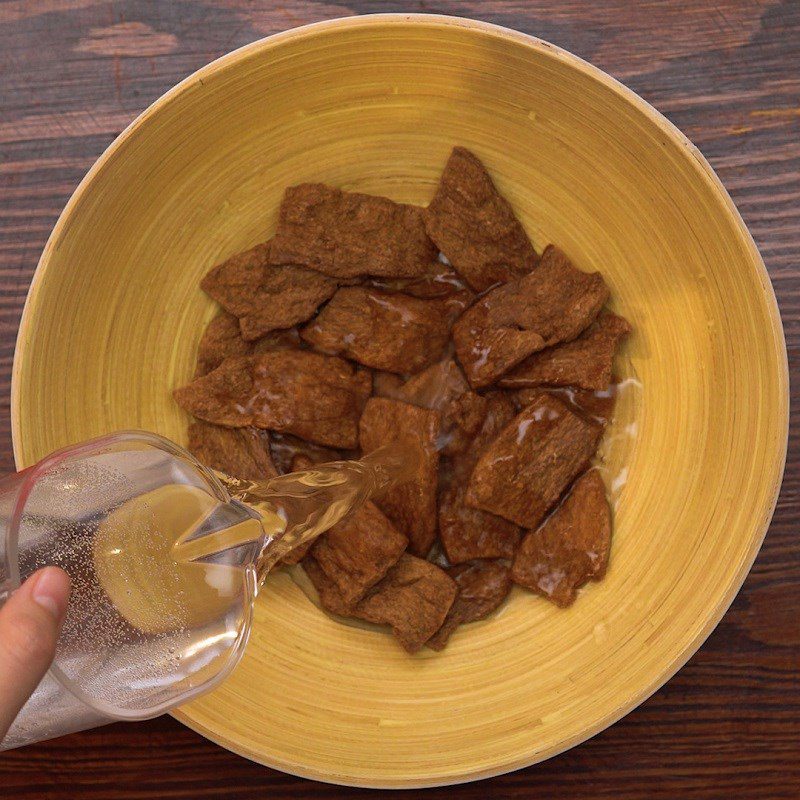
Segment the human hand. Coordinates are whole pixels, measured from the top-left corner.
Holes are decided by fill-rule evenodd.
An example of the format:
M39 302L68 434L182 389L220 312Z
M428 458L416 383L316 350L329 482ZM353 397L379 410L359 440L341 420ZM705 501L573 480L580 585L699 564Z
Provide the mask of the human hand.
M46 672L54 657L57 638L66 613L70 589L70 578L64 571L56 567L46 567L31 575L0 609L0 742L6 734L15 718Z

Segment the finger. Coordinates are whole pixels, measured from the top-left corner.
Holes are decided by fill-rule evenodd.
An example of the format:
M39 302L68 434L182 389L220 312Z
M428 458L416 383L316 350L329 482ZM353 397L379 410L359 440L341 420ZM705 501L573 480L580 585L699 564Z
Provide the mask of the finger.
M0 740L4 736L16 716L44 675L53 659L58 634L66 612L70 588L70 579L64 571L55 567L47 567L33 574L10 598L0 610Z

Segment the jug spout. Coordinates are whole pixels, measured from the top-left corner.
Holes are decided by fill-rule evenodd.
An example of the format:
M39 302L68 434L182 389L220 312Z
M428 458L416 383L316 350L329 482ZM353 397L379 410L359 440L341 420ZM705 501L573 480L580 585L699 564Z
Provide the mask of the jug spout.
M172 556L176 561L212 564L241 569L255 567L263 550L277 537L281 535L285 526L282 520L265 509L260 513L234 497L227 503L218 505L192 530L174 542Z
M310 541L336 524L370 498L377 496L394 484L408 480L413 471L417 454L409 443L399 442L379 449L357 461L339 461L315 465L308 469L262 481L244 480L216 472L216 476L233 499L230 505L218 508L195 532L177 542L173 554L175 560L218 564L222 558L227 566L238 558L240 564L255 564L257 581L259 585L267 572L291 550ZM248 510L252 511L252 518L238 519Z

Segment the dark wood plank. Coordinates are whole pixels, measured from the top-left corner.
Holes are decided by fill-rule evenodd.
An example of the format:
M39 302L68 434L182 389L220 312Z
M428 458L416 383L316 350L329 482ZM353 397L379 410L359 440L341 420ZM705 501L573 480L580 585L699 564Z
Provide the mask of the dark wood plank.
M394 10L379 0L252 2L248 0L167 0L108 2L93 0L8 0L0 3L0 468L13 469L8 414L8 389L16 329L32 271L56 217L84 172L131 118L186 74L230 49L287 27L346 14ZM601 4L593 0L443 0L406 3L403 9L478 17L547 38L610 71L667 114L707 155L734 198L765 258L783 313L795 390L800 370L800 5L796 0L610 0ZM786 477L774 520L761 553L736 602L704 647L666 687L624 720L582 746L538 766L476 785L429 791L429 797L588 798L795 798L800 796L800 622L800 402L794 401ZM380 794L310 783L260 767L223 751L167 717L137 725L114 725L0 756L0 793L21 800L55 798L294 798L298 797L365 798Z

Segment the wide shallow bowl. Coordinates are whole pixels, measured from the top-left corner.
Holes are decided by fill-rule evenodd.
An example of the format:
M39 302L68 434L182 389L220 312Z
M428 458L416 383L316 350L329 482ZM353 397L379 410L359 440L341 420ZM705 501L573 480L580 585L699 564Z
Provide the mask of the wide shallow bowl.
M376 16L326 22L271 37L215 61L165 95L129 127L99 160L68 203L45 249L25 308L14 366L13 425L16 458L20 467L65 444L119 429L143 427L184 442L188 417L171 401L170 390L191 378L200 331L216 311L197 283L213 264L270 236L283 187L302 181L318 181L426 204L452 145L466 145L482 157L539 247L553 240L583 269L603 271L616 305L636 326L619 364L634 390L626 393L607 439L605 466L617 507L609 574L566 611L519 590L496 617L460 630L445 651L409 657L384 633L338 624L315 608L288 574L274 574L258 599L254 634L242 663L220 689L176 712L178 719L227 748L269 766L326 781L386 787L422 786L475 779L535 763L588 738L640 703L680 667L716 625L745 577L770 521L782 473L787 435L787 367L779 313L763 263L733 204L705 160L685 137L642 100L597 69L545 42L486 24L433 16Z

